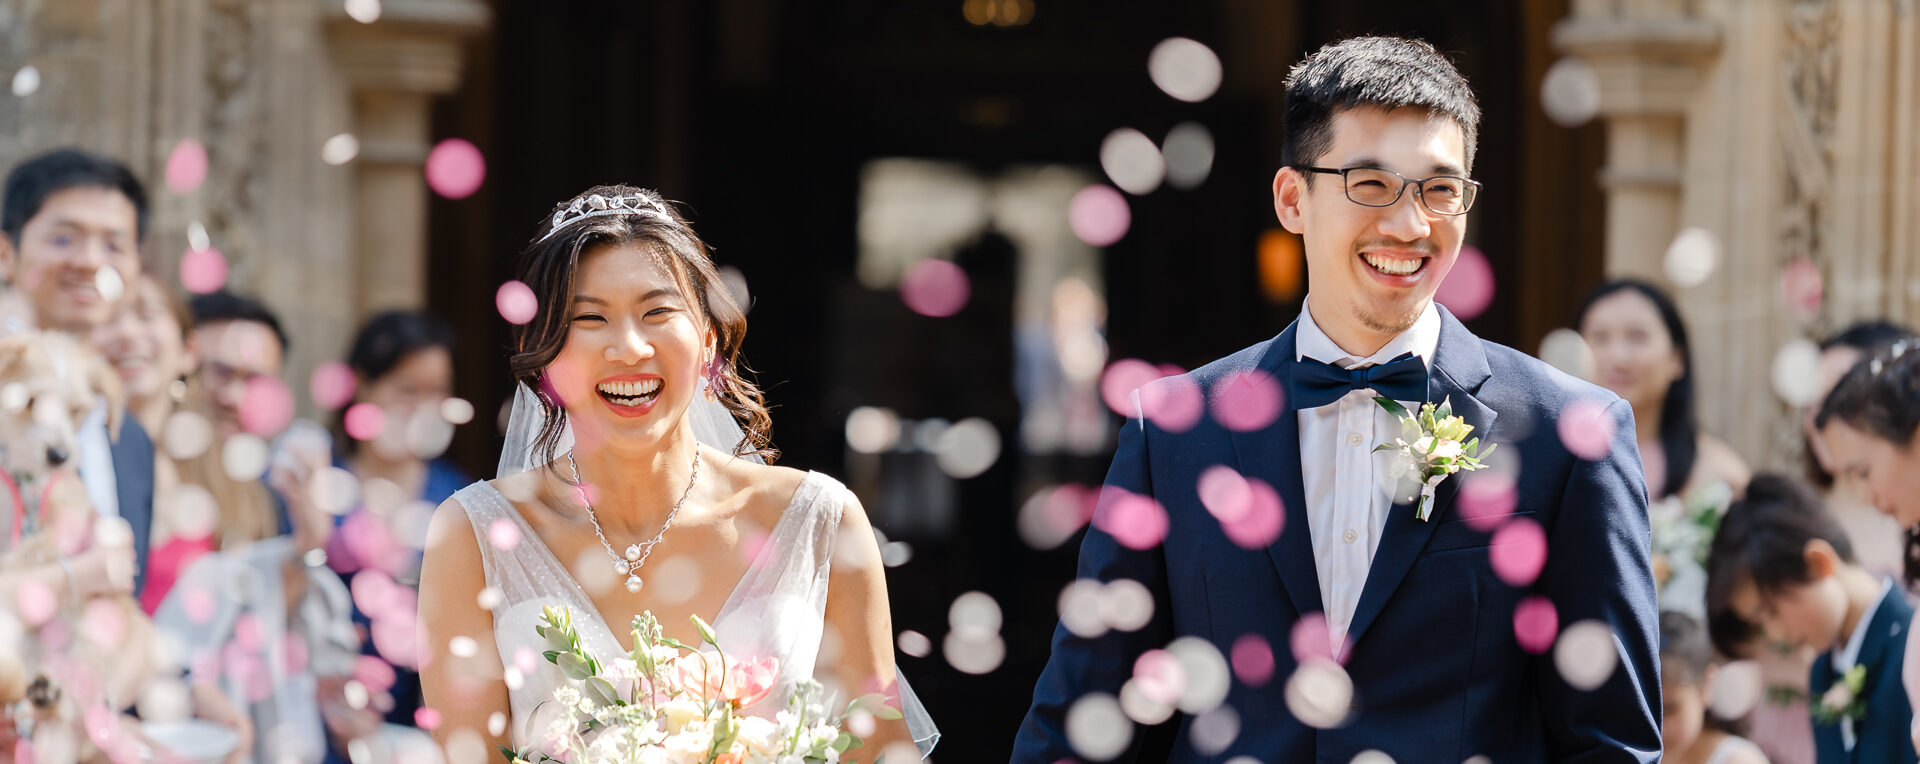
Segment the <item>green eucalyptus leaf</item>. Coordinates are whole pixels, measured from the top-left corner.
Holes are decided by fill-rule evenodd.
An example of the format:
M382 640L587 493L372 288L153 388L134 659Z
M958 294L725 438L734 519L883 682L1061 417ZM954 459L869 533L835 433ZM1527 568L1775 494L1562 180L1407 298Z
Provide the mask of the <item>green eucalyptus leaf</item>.
M1403 405L1389 398L1382 396L1377 396L1373 399L1376 403L1389 413L1399 419L1405 419L1409 417L1409 413Z

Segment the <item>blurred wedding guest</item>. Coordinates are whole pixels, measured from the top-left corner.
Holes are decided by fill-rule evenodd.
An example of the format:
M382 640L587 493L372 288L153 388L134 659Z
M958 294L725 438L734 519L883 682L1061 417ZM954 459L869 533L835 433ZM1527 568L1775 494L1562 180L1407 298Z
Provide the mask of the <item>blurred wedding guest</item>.
M148 224L148 200L144 187L128 168L114 159L65 148L30 158L10 170L0 191L0 275L30 308L36 328L67 332L86 342L95 328L107 322L129 282L141 274L140 246ZM109 432L109 413L104 402L87 416L76 431L78 470L89 500L101 515L126 519L133 534L134 593L144 589L153 502L153 447L146 428L128 416L116 434Z
M1739 492L1750 477L1752 471L1728 445L1698 429L1696 395L1688 335L1676 305L1666 293L1652 284L1635 280L1617 280L1602 285L1589 296L1577 315L1576 327L1593 352L1598 383L1626 399L1633 408L1638 443L1651 498L1656 501L1671 496L1687 497L1693 490L1721 482Z
M1661 682L1663 697L1663 761L1669 764L1767 764L1767 757L1754 743L1738 735L1737 726L1714 715L1708 704L1708 690L1718 670L1705 630L1700 621L1686 614L1667 612L1660 615L1660 640Z
M329 564L345 578L371 571L412 589L417 598L425 524L417 521L472 480L457 467L439 456L453 430L443 415L443 405L453 394L453 331L442 319L420 311L391 311L371 318L355 336L346 361L354 376L353 405L368 404L380 413L378 432L347 433L344 423L335 433L338 466L350 472L361 486L361 504L343 516L328 548ZM412 725L421 702L418 674L402 659L388 695L392 706L385 708L388 722ZM354 620L361 628L369 656L388 646L370 638L375 619L412 619L418 616L413 607L392 607L395 597L383 596L389 612L369 614L356 605ZM408 633L410 629L388 625L381 633ZM410 654L414 645L406 644L401 651Z
M1916 336L1910 329L1885 321L1863 321L1849 326L1820 343L1821 352L1817 375L1816 402L1802 413L1807 477L1825 493L1827 502L1848 532L1864 568L1893 575L1920 574L1920 560L1915 560L1907 551L1915 546L1915 533L1902 528L1893 518L1875 510L1855 481L1840 478L1815 422L1821 403L1842 377L1859 362L1888 349L1895 343Z
M1868 502L1910 531L1920 526L1920 339L1910 338L1898 341L1852 367L1827 396L1815 421L1835 475L1840 479L1858 481ZM1920 698L1920 650L1910 641L1902 679L1910 703ZM1914 746L1920 747L1920 722L1911 729ZM1906 582L1910 590L1916 583L1911 574Z
M126 387L129 412L155 439L154 481L155 511L150 538L148 581L139 599L143 608L150 616L171 589L183 567L213 548L218 502L204 484L210 441L197 446L200 453L184 461L195 462L188 470L196 479L183 485L174 454L182 451L182 443L169 450L165 441L168 420L186 399L195 361L186 341L192 321L185 307L150 276L142 275L119 304L113 318L93 331L93 342L117 371ZM248 534L247 542L267 536L261 529Z
M1819 653L1808 672L1816 761L1825 764L1865 762L1911 764L1917 760L1911 733L1914 712L1901 682L1914 610L1893 579L1868 572L1858 565L1843 529L1809 486L1779 475L1756 476L1723 518L1711 547L1709 597L1716 616L1710 623L1710 637L1717 648L1731 657L1746 654L1759 634Z
M364 670L347 586L325 565L335 519L313 499L312 482L330 463L331 443L323 428L298 421L290 428L266 418L278 431L261 428L262 406L272 406L279 390L288 343L281 322L264 304L247 296L217 292L192 299L188 349L200 363L186 398L209 419L215 438L204 457L180 463L182 482L205 486L217 501L218 532L200 542L203 550L184 570L155 615L156 622L190 647L194 683L215 683L248 711L255 729L275 732L256 736L252 753L257 761L340 762L355 739L386 751L379 713L349 699L347 687ZM223 657L234 644L272 645L264 659L235 666ZM267 461L264 476L234 469L235 463ZM228 459L229 449L246 452L250 442L256 459ZM270 439L274 444L270 460L261 452Z

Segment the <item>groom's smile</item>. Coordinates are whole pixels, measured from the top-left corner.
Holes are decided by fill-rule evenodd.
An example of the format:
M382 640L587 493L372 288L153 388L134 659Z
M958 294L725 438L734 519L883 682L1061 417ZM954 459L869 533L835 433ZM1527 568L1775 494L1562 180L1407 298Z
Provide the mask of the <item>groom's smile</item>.
M1280 170L1274 182L1276 213L1283 226L1302 236L1308 262L1308 287L1315 320L1343 350L1363 356L1372 353L1408 327L1424 312L1455 260L1465 233L1465 215L1437 214L1422 197L1422 185L1405 181L1467 174L1463 132L1454 120L1415 108L1358 107L1334 113L1325 150L1303 163L1316 168L1310 176L1295 166ZM1355 202L1353 193L1375 198L1398 191L1384 207ZM1344 174L1355 169L1380 170L1399 175L1398 179Z

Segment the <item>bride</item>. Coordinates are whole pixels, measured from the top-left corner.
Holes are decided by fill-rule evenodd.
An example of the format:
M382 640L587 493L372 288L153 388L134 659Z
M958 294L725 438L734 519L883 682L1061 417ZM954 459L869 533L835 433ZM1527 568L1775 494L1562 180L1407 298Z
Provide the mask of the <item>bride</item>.
M534 318L516 329L510 364L519 389L497 480L474 483L441 505L431 521L420 589L424 699L441 715L434 733L453 761L476 761L547 742L537 714L563 678L547 660L535 629L544 606L571 606L585 649L604 661L625 652L631 617L650 610L672 638L699 645L689 614L711 622L728 653L777 658L774 691L745 712L768 717L785 706L796 680L816 677L843 701L868 692L898 692L909 719L881 722L847 758L869 763L891 744L918 742L922 757L938 736L895 669L884 570L867 516L853 493L828 476L768 465L770 419L759 390L736 372L746 323L695 232L651 190L603 185L560 205L522 259L519 277L539 299Z

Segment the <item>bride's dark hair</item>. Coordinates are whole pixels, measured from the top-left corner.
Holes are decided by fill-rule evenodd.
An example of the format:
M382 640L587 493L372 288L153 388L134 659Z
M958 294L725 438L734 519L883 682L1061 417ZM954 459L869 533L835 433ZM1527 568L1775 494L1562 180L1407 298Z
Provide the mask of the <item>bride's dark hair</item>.
M743 429L746 438L732 449L737 455L759 455L770 463L779 455L771 444L771 419L761 390L742 375L739 357L747 326L745 315L718 274L706 246L686 222L654 191L621 185L596 186L556 206L521 257L517 276L536 296L539 308L531 321L514 328L509 366L515 380L538 392L545 419L532 448L539 464L550 464L557 455L558 440L566 425L566 411L558 406L542 375L564 347L570 327L569 314L582 255L601 248L635 246L652 255L697 303L702 320L715 337L716 353L713 368L706 370L709 386ZM639 196L650 212L628 212L573 219L562 218L559 213L594 195L604 199ZM564 221L555 230L554 220Z

